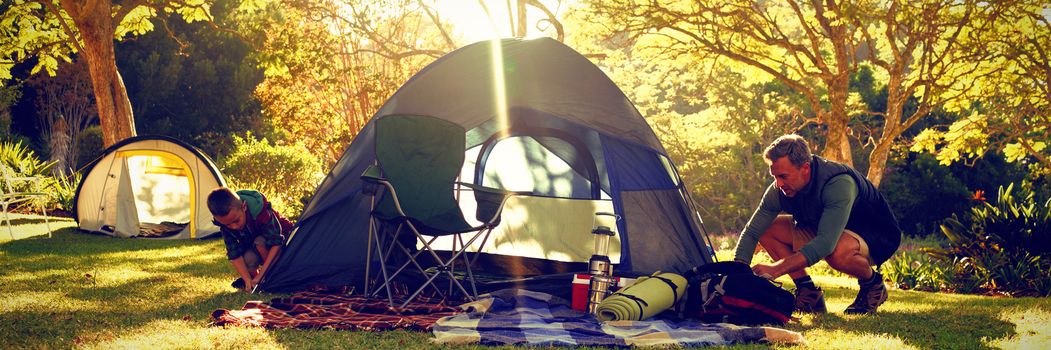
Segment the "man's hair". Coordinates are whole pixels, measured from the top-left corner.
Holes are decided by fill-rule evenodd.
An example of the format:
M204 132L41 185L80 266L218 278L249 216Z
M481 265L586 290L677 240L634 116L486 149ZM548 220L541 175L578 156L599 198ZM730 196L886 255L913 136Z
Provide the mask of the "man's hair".
M212 191L207 198L207 206L213 216L224 216L229 214L231 210L239 208L241 202L239 196L229 188L225 187L219 187Z
M764 158L771 164L778 159L787 156L789 160L794 166L799 167L811 160L812 156L808 145L804 138L795 134L788 134L780 137L773 141L764 151Z

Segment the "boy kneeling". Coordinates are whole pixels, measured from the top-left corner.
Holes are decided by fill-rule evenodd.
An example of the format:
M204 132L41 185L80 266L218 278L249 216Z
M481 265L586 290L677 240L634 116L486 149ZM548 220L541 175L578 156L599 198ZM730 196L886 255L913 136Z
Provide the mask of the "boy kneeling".
M273 209L262 193L252 190L242 190L235 192L224 186L211 191L207 199L207 205L214 218L213 223L219 227L227 250L227 256L240 278L233 282L232 286L251 293L278 254L286 236L292 228L292 223Z

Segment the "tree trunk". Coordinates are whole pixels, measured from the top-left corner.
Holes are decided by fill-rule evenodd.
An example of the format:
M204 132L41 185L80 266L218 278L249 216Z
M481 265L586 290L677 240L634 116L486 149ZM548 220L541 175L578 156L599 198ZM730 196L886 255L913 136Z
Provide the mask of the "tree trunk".
M886 108L882 133L869 155L869 168L866 177L876 187L880 187L891 148L895 141L907 127L903 117L905 103L909 97L901 86L904 74L904 67L896 66L890 70L887 91Z
M880 140L873 149L870 154L869 168L866 176L871 183L877 188L880 186L885 170L891 147L891 143L885 138L881 138ZM892 141L894 138L890 138Z
M80 33L83 46L83 56L87 62L92 83L102 130L104 147L108 147L124 139L136 135L132 110L125 87L115 64L114 41L115 24L111 16L111 6L109 1L96 1L87 3L95 5L90 8L80 8L84 12L71 14ZM69 8L64 2L64 7Z
M516 7L515 12L517 16L517 23L511 23L517 27L517 29L513 35L514 37L519 38L525 38L528 30L528 23L526 9L526 0L517 0L516 3Z
M825 158L853 166L851 147L847 136L848 132L847 122L849 120L846 107L849 87L849 80L837 77L829 87L830 116L825 120L828 129L827 140L822 154ZM845 73L843 78L848 78Z

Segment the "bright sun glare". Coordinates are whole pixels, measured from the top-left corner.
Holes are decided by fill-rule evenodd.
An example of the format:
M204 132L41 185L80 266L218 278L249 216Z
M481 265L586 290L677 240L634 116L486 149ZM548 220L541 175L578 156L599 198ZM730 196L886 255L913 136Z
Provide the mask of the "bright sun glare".
M509 2L502 0L437 0L435 5L439 16L453 25L453 30L464 38L466 43L497 38L507 38L512 36L508 6ZM534 8L527 8L527 14L529 23L526 38L530 39L545 36L546 35L534 26L544 16L542 12ZM550 1L543 1L552 11L556 11L556 15L561 15L558 2ZM490 17L485 13L487 7ZM484 3L484 9L480 2Z

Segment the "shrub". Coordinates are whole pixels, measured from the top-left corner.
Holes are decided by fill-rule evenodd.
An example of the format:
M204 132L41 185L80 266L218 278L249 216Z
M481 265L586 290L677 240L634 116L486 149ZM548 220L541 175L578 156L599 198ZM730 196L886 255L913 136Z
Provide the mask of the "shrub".
M291 219L297 218L316 187L323 177L321 162L300 146L274 145L265 140L256 139L249 133L244 138L234 135L234 149L230 155L225 158L224 173L230 181L230 185L238 189L255 189L266 195L276 210Z
M78 149L74 151L77 152L77 163L74 169L81 169L100 156L104 149L101 128L100 126L96 125L85 129L78 134Z
M937 291L942 289L944 277L947 268L945 264L920 251L912 250L903 250L885 263L885 277L900 289L912 289L924 291Z
M77 187L82 179L82 175L78 172L74 172L65 176L59 176L54 179L53 194L55 208L71 213L73 209L76 191Z
M1048 201L1038 204L1031 190L1023 188L1015 196L1013 183L1006 188L1000 187L996 205L984 201L971 209L968 216L961 219L955 215L944 222L940 229L950 241L947 249L930 249L930 253L937 258L952 263L956 280L963 274L976 277L990 289L1016 295L1051 295L1051 215Z

